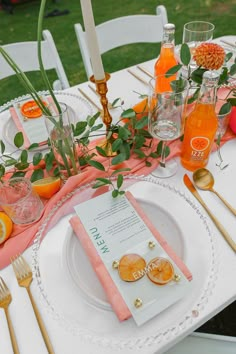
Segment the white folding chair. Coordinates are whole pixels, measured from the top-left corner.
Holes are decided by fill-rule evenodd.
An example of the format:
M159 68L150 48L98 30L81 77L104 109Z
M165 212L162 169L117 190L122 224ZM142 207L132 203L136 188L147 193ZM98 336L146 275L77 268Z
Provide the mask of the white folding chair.
M162 5L156 7L156 15L133 15L116 18L103 23L96 26L96 30L100 52L102 54L110 50L124 45L136 43L156 43L161 42L163 33L163 25L168 22L166 8ZM84 32L80 23L74 25L76 34L85 68L88 78L93 74L89 53L86 40L86 32Z
M46 70L55 69L59 80L54 81L53 86L54 90L59 90L68 88L70 86L66 75L53 38L51 34L48 30L44 30L43 33L42 49L42 53L43 63ZM25 42L20 42L8 44L2 46L16 63L20 68L23 72L40 71L38 59L37 45L37 41L27 41ZM15 73L3 57L4 56L0 55L0 79L15 75Z

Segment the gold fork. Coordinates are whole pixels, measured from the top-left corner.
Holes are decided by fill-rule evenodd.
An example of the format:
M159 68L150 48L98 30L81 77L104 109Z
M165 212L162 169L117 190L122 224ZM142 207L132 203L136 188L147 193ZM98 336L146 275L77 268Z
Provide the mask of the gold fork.
M13 326L9 315L8 308L12 300L12 297L9 290L1 276L0 279L0 308L3 308L5 312L6 317L10 335L11 340L14 353L14 354L18 354L20 353L18 347L16 337L15 335Z
M33 277L32 276L32 272L28 264L23 257L24 256L19 255L18 257L12 258L11 257L11 261L19 286L26 288L37 320L40 329L46 346L49 353L50 354L54 354L54 351L49 337L42 319L36 304L34 300L30 289L30 285L32 281Z

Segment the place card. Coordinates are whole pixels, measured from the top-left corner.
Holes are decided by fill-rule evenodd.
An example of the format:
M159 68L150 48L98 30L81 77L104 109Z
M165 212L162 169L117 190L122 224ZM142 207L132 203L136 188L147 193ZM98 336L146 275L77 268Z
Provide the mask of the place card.
M40 116L36 118L28 119L21 113L21 106L30 101L33 99L27 99L27 100L17 103L14 104L10 109L11 116L18 130L18 131L23 132L22 133L24 137L24 144L25 148L28 148L31 144L36 143L40 145L47 144L48 134L44 120L44 118L43 114ZM43 98L43 101L48 102L47 98Z
M110 278L104 275L104 279L101 279L101 268L97 261L95 262L91 259L94 270L97 271L105 291L109 291L109 284L105 283L112 279L128 308L137 325L141 325L188 294L190 287L189 281L193 278L187 267L166 242L154 227L137 202L130 192L126 192L124 195L113 199L111 192L107 192L97 197L77 205L74 208L79 219L88 237L100 258L110 276Z

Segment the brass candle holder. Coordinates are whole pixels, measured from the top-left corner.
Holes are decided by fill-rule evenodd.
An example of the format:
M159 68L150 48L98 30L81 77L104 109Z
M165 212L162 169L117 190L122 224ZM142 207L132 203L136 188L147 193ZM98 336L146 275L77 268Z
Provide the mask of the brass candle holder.
M107 82L110 78L110 74L109 73L105 73L105 78L101 80L95 80L94 76L91 76L90 79L91 82L95 83L96 87L96 90L100 96L100 101L102 105L103 109L102 119L104 124L106 125L106 140L100 145L106 152L107 156L113 157L112 156L117 156L117 153L112 151L112 144L113 140L112 133L110 136L110 129L112 121L112 118L108 109L108 100L106 96L108 90L107 86Z

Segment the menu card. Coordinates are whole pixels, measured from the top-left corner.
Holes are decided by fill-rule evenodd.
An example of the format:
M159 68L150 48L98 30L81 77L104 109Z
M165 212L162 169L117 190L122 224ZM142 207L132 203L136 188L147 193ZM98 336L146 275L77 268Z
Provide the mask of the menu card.
M183 297L187 295L189 288L189 280L191 280L191 274L183 262L179 259L162 238L154 237L153 229L153 225L150 226L150 222L130 192L126 192L125 195L113 198L110 191L95 198L91 199L76 206L74 208L88 236L128 307L137 325L141 325Z

